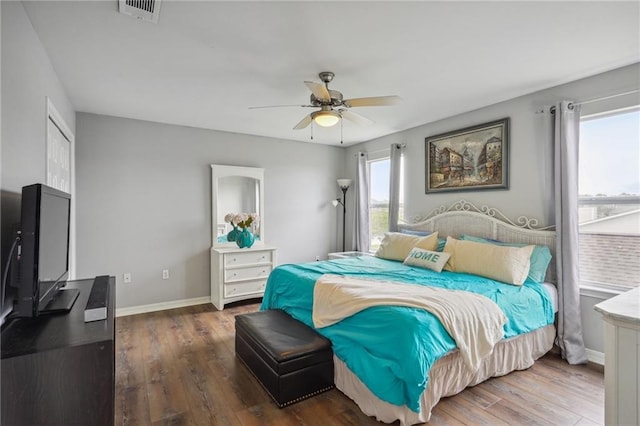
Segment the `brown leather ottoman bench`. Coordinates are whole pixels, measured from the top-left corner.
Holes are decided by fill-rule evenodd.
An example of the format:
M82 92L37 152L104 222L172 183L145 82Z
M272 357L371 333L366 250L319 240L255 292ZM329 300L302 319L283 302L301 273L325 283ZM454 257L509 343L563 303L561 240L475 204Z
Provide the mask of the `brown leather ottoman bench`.
M236 355L249 369L260 382L280 408L334 388L334 369L331 342L306 325L296 320L281 310L267 310L235 316L235 334Z

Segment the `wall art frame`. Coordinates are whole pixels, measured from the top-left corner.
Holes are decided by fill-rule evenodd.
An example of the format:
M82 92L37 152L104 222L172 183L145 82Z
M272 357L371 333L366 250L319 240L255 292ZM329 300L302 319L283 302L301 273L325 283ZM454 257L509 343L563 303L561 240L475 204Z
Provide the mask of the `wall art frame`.
M425 138L425 193L434 193L458 191L509 189L509 130L510 118L506 117L501 119Z

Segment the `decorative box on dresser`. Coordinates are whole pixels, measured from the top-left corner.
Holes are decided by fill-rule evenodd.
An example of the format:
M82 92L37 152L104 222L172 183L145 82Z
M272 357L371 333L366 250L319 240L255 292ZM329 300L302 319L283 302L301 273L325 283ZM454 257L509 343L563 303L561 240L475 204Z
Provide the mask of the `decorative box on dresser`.
M640 291L640 287L597 304L594 308L603 315L605 322L605 422L606 426L621 425L640 425Z
M264 245L257 245L250 248L224 247L211 249L211 302L219 310L224 309L224 305L232 302L254 298L258 298L263 296L268 276L276 264L276 248Z

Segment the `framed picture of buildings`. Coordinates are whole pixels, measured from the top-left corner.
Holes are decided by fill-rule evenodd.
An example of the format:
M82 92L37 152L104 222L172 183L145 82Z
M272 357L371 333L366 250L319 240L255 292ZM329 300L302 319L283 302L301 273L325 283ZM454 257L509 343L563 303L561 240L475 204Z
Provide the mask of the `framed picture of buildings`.
M508 173L509 117L499 120L425 138L426 168L426 193L496 189L508 189Z

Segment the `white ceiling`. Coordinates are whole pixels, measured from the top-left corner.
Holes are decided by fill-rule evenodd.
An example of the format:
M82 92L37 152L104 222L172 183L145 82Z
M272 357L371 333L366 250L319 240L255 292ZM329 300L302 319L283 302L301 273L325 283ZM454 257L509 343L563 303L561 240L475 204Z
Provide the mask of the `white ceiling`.
M291 128L313 109L297 107L249 110L248 106L308 104L310 93L302 81L318 81L317 72L331 70L337 75L329 87L342 92L346 98L399 94L403 99L401 105L353 109L376 122L367 128L345 121L343 131L345 145L372 139L556 85L640 61L640 1L623 2L410 2L326 1L276 2L162 1L158 24L148 23L118 13L118 0L81 2L28 1L23 4L75 109L79 111L309 142L311 129L295 130ZM340 125L330 129L314 127L314 143L340 144Z

